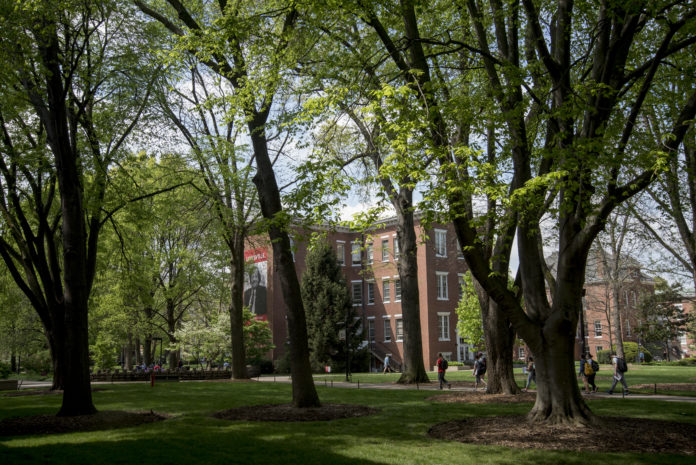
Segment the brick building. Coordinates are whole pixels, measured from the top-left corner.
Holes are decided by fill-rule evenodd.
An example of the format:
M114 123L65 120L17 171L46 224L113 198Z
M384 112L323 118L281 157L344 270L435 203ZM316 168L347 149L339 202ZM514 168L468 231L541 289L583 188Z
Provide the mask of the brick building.
M333 246L351 291L353 303L363 323L364 344L369 345L371 352L371 369L380 370L386 354L390 356L393 364L399 367L403 360L403 326L401 306L401 287L397 267L399 256L395 220L385 220L376 225L367 235L342 227L328 230L317 227L312 230L325 232L329 243ZM416 234L420 239L417 252L423 355L426 369L435 362L439 351L450 360L472 360L474 351L458 337L456 331L456 307L460 298L463 275L467 268L457 246L456 236L451 225L432 225L426 230L421 229L420 222L416 220ZM269 322L276 348L270 356L277 361L285 351L284 342L287 338L286 313L278 276L274 273L272 249L266 241L256 238L245 252L246 261L254 263L260 277L260 289L256 292L263 297L263 305L259 305L255 312L259 318ZM296 230L292 237L297 275L300 279L304 271L307 252L307 231ZM245 298L245 304L252 304L252 297ZM244 296L251 296L248 288Z
M596 358L599 350L611 350L611 345L615 342L614 330L610 320L610 316L618 304L621 326L621 333L624 342L638 342L639 336L635 330L638 325L636 311L642 295L654 293L654 279L642 273L640 265L637 261L627 258L622 260L620 269L614 281L608 277L612 274L604 270L604 264L599 251L594 248L589 257L586 269L585 294L583 301L582 327L579 323L576 339L576 356L579 357L583 349L582 335L584 329L584 339L586 350ZM613 297L615 287L618 287L618 302ZM606 261L611 262L612 256Z

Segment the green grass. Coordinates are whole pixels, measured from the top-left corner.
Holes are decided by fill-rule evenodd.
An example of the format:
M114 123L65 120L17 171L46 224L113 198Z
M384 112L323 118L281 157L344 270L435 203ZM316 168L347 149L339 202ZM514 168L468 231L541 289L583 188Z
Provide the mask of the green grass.
M696 367L668 366L629 365L629 370L625 375L629 387L640 385L650 385L650 387L641 389L632 388L631 391L648 394L655 393L654 384L658 385L657 394L684 396L696 396L696 391L671 391L659 389L659 384L674 383L696 383ZM359 373L352 376L352 383L372 383L379 384L396 382L401 374L397 373ZM595 383L601 391L606 391L611 387L613 371L611 365L600 365L600 369L595 378ZM449 370L446 376L449 381L473 381L472 370L456 371ZM345 381L345 374L335 374L325 375L314 376L316 382L320 385L334 381ZM519 387L525 387L527 376L522 373L522 368L515 368L515 378ZM433 372L428 372L431 382L437 382L437 374ZM583 387L582 380L578 379L579 386ZM579 368L576 362L576 374Z
M211 413L236 406L272 403L288 403L291 397L291 385L282 383L159 383L152 389L146 383L103 385L104 390L93 393L95 405L101 410L153 410L174 415L172 419L159 423L108 431L22 437L0 438L0 462L11 464L53 463L60 464L140 463L169 464L189 463L260 464L443 464L471 463L482 464L577 464L602 461L637 464L692 464L694 459L680 456L621 453L585 453L527 450L488 446L470 445L432 439L427 436L428 427L439 422L473 416L525 414L532 404L502 405L441 404L426 400L434 391L333 388L316 383L322 402L361 404L379 408L380 412L373 416L327 422L309 422L301 423L224 421L210 418ZM696 423L694 404L614 398L592 400L589 405L599 415L622 415ZM61 396L0 397L0 418L57 412Z

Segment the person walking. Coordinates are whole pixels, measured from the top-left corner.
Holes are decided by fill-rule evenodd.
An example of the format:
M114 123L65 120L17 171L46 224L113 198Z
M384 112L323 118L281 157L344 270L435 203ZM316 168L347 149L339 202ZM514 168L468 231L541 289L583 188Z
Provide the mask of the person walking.
M384 359L384 363L383 374L388 373L386 372L391 371L390 364L390 356L388 355L386 355Z
M526 366L528 376L525 388L521 391L526 392L527 392L532 381L536 384L535 365L534 360L533 362L533 357L529 356L527 364L527 368Z
M598 363L593 360L593 356L588 353L585 361L586 365L591 368L591 373L588 374L587 368L585 371L587 379L587 382L591 388L591 392L597 392L598 389L595 383L595 378L599 367Z
M586 372L586 368L588 368L586 361L586 355L581 354L580 359L578 376L582 379L585 393L590 393L588 379Z
M448 366L448 361L443 358L442 353L438 353L438 358L436 363L438 371L439 389L443 390L443 386L445 383L450 390L452 385L446 381L445 377L445 373Z
M474 370L473 374L475 377L475 391L477 390L480 383L483 383L484 386L488 386L484 378L487 368L486 364L486 360L482 352L477 352L477 358L474 364Z
M607 393L612 395L614 389L619 382L623 385L624 391L624 395L629 394L627 383L626 383L624 374L627 370L626 361L619 357L615 354L611 354L611 358L614 371L613 378L613 382L611 387Z

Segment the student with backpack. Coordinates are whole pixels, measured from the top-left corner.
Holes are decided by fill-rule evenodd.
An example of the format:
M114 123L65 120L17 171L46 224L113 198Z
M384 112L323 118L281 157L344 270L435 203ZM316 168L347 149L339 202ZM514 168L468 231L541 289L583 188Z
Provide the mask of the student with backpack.
M448 363L446 359L443 358L442 353L438 353L438 358L436 363L438 371L439 389L443 390L443 384L447 384L448 388L451 389L451 384L446 381L445 377L445 373L448 367Z
M592 359L592 355L588 353L585 358L581 358L580 369L581 374L583 378L585 389L588 394L593 392L597 392L598 388L595 384L595 379L596 373L599 369L599 365Z
M616 354L612 354L611 357L614 370L613 379L613 383L607 394L613 394L613 391L619 381L623 385L624 391L624 395L629 394L628 386L625 380L624 374L628 369L626 362L623 358L619 358Z
M486 364L486 360L482 352L477 352L477 359L474 364L474 369L473 374L475 377L475 392L478 388L479 383L483 383L485 387L487 384L483 378L486 372L487 368Z

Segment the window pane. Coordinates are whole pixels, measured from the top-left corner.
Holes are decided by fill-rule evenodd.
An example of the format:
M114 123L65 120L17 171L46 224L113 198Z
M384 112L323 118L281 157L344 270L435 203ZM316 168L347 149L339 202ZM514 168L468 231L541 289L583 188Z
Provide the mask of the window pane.
M355 265L359 265L361 262L361 255L360 244L356 243L352 243L351 246L351 250L352 264Z
M392 332L391 331L390 321L389 319L385 319L383 320L384 324L384 341L387 342L391 341L391 336Z
M337 261L339 265L345 265L345 261L344 244L341 243L337 244Z
M388 239L383 239L382 242L382 261L388 261L389 259L389 252Z
M367 284L368 304L374 304L375 300L375 283L372 282L368 282Z
M361 305L362 303L362 283L358 282L356 283L352 283L352 293L353 305Z
M394 282L395 286L395 301L400 301L401 299L401 290L400 279L396 279Z
M383 302L385 303L389 303L390 301L390 282L388 281L384 281L382 282L383 288Z
M396 340L398 341L402 341L403 339L403 320L401 319L397 319L396 322Z

